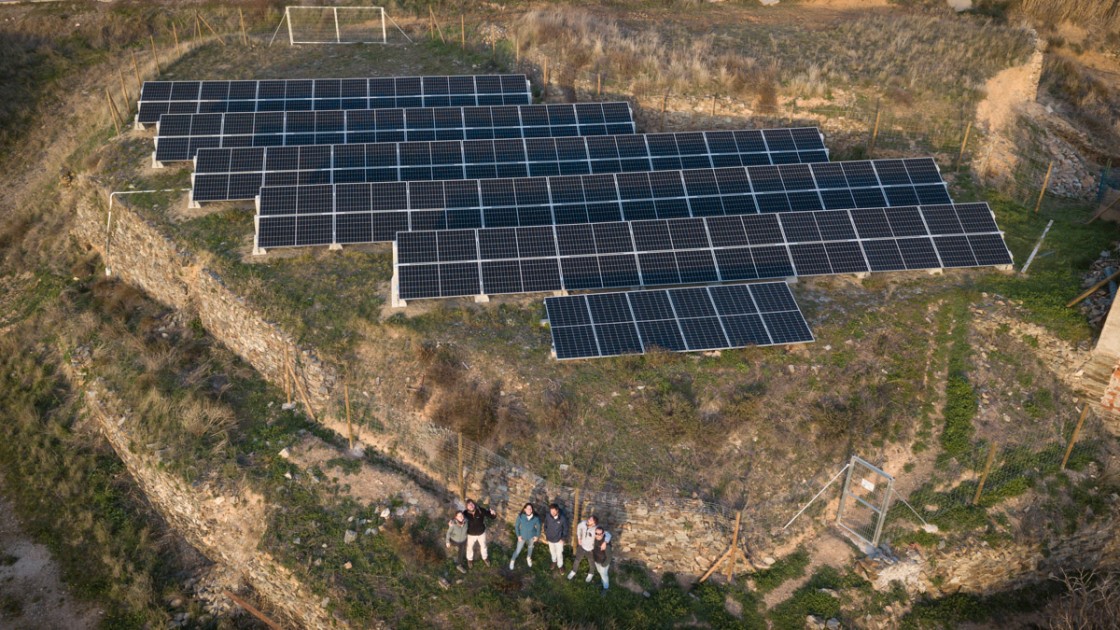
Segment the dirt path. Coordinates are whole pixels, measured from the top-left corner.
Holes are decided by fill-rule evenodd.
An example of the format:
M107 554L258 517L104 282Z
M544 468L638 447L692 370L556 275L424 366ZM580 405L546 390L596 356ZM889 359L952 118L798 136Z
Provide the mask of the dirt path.
M96 627L102 611L94 605L76 600L61 581L59 568L45 546L35 543L24 532L14 513L14 506L3 497L4 483L0 477L0 627L15 630L45 628L63 628L77 630Z
M808 546L810 562L805 571L805 575L799 578L789 580L764 596L764 602L767 608L771 608L791 597L796 590L806 583L818 568L825 565L840 569L850 564L856 558L856 550L851 544L841 537L835 528L829 528L811 541Z

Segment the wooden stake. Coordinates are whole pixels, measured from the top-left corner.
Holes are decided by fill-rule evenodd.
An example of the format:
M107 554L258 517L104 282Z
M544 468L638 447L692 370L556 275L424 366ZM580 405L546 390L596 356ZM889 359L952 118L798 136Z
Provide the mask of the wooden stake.
M542 75L543 77L543 86L542 91L546 91L549 84L549 69L547 56L543 61Z
M306 392L301 381L297 377L294 368L289 364L289 369L291 373L291 377L295 384L298 393L305 406L307 412L313 422L317 422L317 419Z
M664 132L665 130L665 114L667 106L667 101L669 93L667 90L663 97L663 101L660 116L660 122L659 126L661 131Z
M1060 469L1063 470L1065 469L1084 422L1088 414L1089 408L1088 402L1086 402L1080 415L1078 422L1075 427L1068 444L1061 465Z
M115 126L116 134L120 136L121 130L121 126L119 118L119 114L116 108L108 88L105 92L109 106L109 110Z
M243 11L239 6L239 18L242 44L247 46L249 42L244 19Z
M200 16L196 10L195 15L196 35L196 39L200 39L202 36L201 20Z
M196 15L213 35L219 39L223 46L226 46L227 44L224 40L209 23L200 13L196 12Z
M877 103L875 121L873 127L872 135L868 150L868 157L870 157L874 151L877 140L881 118L881 110L878 100Z
M463 458L463 437L462 432L458 432L458 480L460 499L464 503L466 498L465 476Z
M156 71L156 75L159 76L161 75L161 70L158 58L158 51L156 45L154 41L154 36L150 35L150 40L153 53L153 58L155 65Z
M227 590L222 592L235 603L261 621L273 630L282 630L281 626L266 616L256 608Z
M715 118L716 114L717 100L717 95L713 95L712 98L711 117Z
M957 159L956 170L959 171L963 159L963 155L966 149L972 125L972 121L968 121Z
M176 24L172 21L172 32L177 56L181 58L182 54L179 39L177 33L177 28Z
M434 15L434 11L431 5L429 5L429 9L431 20L434 25L436 30L439 34L442 43L447 43L445 38L441 27Z
M597 72L597 86L596 97L599 98L601 97L602 79L602 74Z
M138 83L138 92L142 98L142 87L143 83L139 71L136 56L134 51L131 51L132 60L136 79Z
M520 53L519 38L515 36L514 38L515 48L515 64L519 64L520 60Z
M732 551L730 550L725 552L718 558L716 560L706 573L700 578L699 582L701 583L707 580L717 569L722 563L725 560L731 555Z
M465 27L465 16L461 13L461 47L465 49L466 48Z
M131 111L131 96L126 84L122 69L118 69L119 73L120 82L122 90L126 104L129 104L129 111Z
M1106 278L1095 284L1077 297L1069 302L1066 306L1068 308L1074 306L1108 283L1120 277L1120 271L1117 271Z
M985 465L979 483L972 501L972 505L976 505L979 500L990 471L994 459L996 447L996 445L993 441L990 446Z
M1044 179L1036 205L1035 211L1036 215L1040 210L1041 206L1052 172L1053 160L1049 164L1047 172Z
M1120 196L1119 196L1107 205L1102 205L1086 223L1086 224L1090 224L1102 216L1106 212L1117 205L1120 201Z
M349 449L353 451L354 434L352 424L350 402L348 392L348 384L344 384L344 395L346 415L348 431L348 437Z
M727 572L727 578L729 583L731 582L737 558L737 554L735 552L737 548L738 538L742 512L740 511L736 516L735 526L731 546L728 552L730 556Z
M580 498L581 489L578 487L575 489L573 502L574 502L573 510L574 520L572 521L571 534L573 549L578 544L577 542L576 527L581 519Z
M284 360L283 379L284 389L286 396L286 403L290 406L292 402L291 381L290 383L289 372L287 368L290 362L288 349L285 345Z

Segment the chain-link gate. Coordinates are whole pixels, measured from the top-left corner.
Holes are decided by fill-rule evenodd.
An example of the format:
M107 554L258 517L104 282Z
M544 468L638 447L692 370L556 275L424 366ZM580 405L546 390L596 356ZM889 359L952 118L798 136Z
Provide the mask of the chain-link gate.
M871 548L877 547L889 506L893 482L893 477L857 456L853 456L848 468L848 472L843 488L837 516L837 525L860 540Z

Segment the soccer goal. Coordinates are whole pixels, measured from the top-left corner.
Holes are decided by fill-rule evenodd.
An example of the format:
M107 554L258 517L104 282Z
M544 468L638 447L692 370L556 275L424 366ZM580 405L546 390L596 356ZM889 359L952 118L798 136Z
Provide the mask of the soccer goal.
M382 7L335 7L287 6L285 14L291 44L320 44L387 43L386 13Z

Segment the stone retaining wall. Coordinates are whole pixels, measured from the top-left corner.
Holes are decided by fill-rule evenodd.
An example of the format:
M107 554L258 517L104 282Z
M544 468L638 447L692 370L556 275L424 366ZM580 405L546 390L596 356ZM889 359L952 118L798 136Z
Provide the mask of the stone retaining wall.
M85 383L85 408L150 501L174 529L207 557L237 571L249 585L275 609L299 626L316 630L337 627L345 624L329 614L316 596L273 557L257 548L266 523L264 500L247 490L234 494L221 494L207 487L193 488L185 481L163 470L158 457L152 454L134 452L130 449L129 418L121 401L99 381Z

